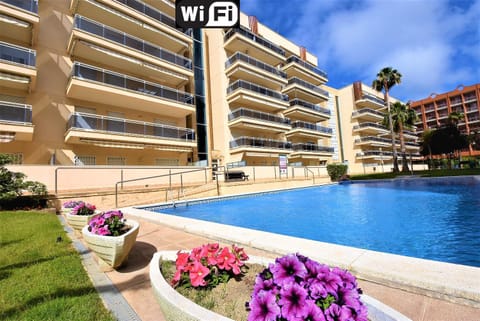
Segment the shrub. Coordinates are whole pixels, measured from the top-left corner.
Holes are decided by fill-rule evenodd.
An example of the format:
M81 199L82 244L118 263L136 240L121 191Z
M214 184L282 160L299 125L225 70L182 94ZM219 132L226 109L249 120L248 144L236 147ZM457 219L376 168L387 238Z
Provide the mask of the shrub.
M46 203L47 190L45 185L36 181L25 181L25 174L17 172L12 172L3 166L10 163L11 159L8 155L0 154L0 208L4 208L13 206L14 208L21 207L22 200L28 199L24 198L17 199L26 191L32 194L28 197L33 200L25 201L27 207L36 201L37 204Z
M343 176L347 173L348 165L342 164L328 164L327 167L327 171L332 181L337 181Z

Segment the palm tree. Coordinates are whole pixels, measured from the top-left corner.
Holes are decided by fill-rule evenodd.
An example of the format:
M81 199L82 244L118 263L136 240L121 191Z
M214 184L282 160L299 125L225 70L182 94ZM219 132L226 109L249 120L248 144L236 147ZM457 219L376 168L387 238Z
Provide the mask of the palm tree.
M387 106L387 113L389 118L391 117L390 109L389 96L389 90L394 86L401 83L401 79L402 75L395 69L391 67L385 67L377 74L377 78L372 82L372 88L378 91L384 91L384 100ZM397 153L395 143L395 136L394 132L393 127L390 127L391 136L392 140L393 160L393 172L399 172L397 157ZM390 118L389 119L389 123L392 123L392 119Z
M457 127L460 121L464 120L464 114L460 112L451 112L448 116L447 120L447 124L450 125Z
M391 129L399 135L400 145L402 156L402 172L408 172L409 170L407 160L405 144L404 134L403 132L405 128L411 129L418 118L414 110L409 107L409 105L406 105L400 102L396 102L392 104L391 109L389 115L385 115L383 123L386 127Z
M429 169L432 169L432 139L434 132L434 130L428 129L429 128L425 129L422 135L422 155L426 156L427 154L429 157Z

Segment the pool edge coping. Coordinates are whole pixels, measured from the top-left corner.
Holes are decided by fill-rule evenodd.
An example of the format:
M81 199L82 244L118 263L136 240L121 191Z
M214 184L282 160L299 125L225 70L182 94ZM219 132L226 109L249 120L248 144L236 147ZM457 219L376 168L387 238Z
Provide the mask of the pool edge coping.
M480 268L437 261L414 258L393 254L322 242L244 228L159 213L153 213L145 210L129 207L120 209L129 217L134 217L219 241L247 246L280 255L291 253L292 249L323 263L348 269L360 279L452 302L480 308Z

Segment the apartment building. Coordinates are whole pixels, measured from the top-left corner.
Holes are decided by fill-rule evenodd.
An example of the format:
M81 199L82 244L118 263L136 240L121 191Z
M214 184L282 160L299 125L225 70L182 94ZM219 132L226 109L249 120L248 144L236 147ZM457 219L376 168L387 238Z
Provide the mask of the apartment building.
M37 0L0 0L0 133L1 137L0 152L15 155L18 162L28 164L143 165L183 165L198 159L196 105L193 64L194 38L191 30L179 30L175 28L173 3L168 1L110 0L73 0L69 1Z
M318 68L316 58L304 48L295 44L261 24L254 17L241 14L240 28L230 29L220 32L214 29L205 29L204 37L209 103L210 109L210 146L214 163L229 165L239 164L248 165L278 165L280 156L287 157L290 164L304 165L317 165L324 164L332 158L334 150L331 146L332 129L328 123L332 112L328 107L329 93L321 87L327 80L327 74Z
M468 86L458 86L455 90L439 94L433 94L428 97L417 101L411 102L411 106L416 112L419 119L417 123L417 131L420 137L426 129L434 129L445 124L450 113L455 112L460 113L464 115L463 119L459 122L458 126L461 132L465 134L478 133L480 130L480 83ZM472 149L471 145L468 154L475 155L480 155L480 151Z
M288 162L300 165L319 165L328 162L334 153L331 137L335 135L329 105L330 94L321 87L328 81L326 73L318 68L316 58L304 48L295 44L261 24L255 18L241 14L241 28L227 29L179 30L174 26L174 1L106 0L73 0L67 1L45 0L6 0L0 2L0 140L0 152L15 155L16 162L25 164L138 165L177 166L191 163L204 164L213 159L218 164L277 165L281 156L288 157Z
M375 91L369 86L360 82L356 82L338 90L329 88L332 95L338 97L338 125L340 152L342 161L348 163L350 173L390 172L393 166L393 156L391 134L389 129L381 124L387 111L383 93ZM421 159L419 152L420 147L417 142L417 136L414 130L404 130L404 135L407 158L412 161ZM395 139L399 162L401 162L400 145L398 134ZM395 97L390 97L391 104L398 101Z

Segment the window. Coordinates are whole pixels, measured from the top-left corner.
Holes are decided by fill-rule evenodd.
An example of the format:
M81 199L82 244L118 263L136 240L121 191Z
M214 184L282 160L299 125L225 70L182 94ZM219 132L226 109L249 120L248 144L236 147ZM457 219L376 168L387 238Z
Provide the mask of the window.
M107 165L118 166L125 166L126 164L126 158L124 157L112 156L108 156L107 159Z
M95 156L79 155L77 157L77 163L74 165L83 165L87 166L92 165L96 165L96 158Z

